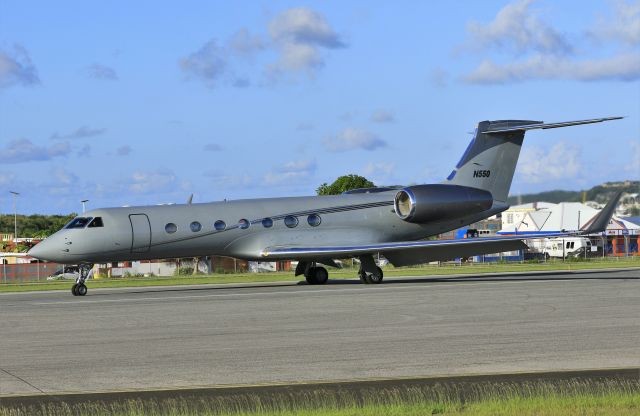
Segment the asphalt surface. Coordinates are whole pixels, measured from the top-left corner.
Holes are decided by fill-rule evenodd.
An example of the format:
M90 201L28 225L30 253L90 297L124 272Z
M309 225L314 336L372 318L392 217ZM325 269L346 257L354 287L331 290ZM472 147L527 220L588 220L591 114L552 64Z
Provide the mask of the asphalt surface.
M351 282L329 284L323 287L302 285L144 288L91 290L85 298L74 297L68 292L53 292L0 294L0 395L189 388L213 386L491 373L633 367L640 367L640 270L617 271L445 278L396 279L381 285L363 285Z

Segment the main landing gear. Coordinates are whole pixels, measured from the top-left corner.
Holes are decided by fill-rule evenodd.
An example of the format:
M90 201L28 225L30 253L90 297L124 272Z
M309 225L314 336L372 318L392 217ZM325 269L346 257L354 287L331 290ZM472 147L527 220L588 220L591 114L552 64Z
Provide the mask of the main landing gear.
M296 276L304 274L306 280L308 284L313 285L318 285L325 284L328 280L328 274L327 270L323 267L317 266L315 262L300 261L296 268L295 274Z
M328 271L323 267L317 266L317 262L307 261L299 261L295 272L295 276L304 275L308 284L313 285L320 285L325 284L328 280ZM383 277L383 272L381 268L376 265L372 255L359 256L360 264L358 275L361 281L366 284L377 284L382 283ZM335 267L341 267L332 260L324 259L318 262Z
M79 266L79 271L80 275L77 279L75 284L72 286L71 293L75 296L85 296L88 290L85 282L89 275L93 267L93 264L83 264Z
M361 281L366 284L378 284L382 282L383 278L383 272L381 268L377 266L373 258L373 256L369 255L359 256L360 262L360 267L358 275Z

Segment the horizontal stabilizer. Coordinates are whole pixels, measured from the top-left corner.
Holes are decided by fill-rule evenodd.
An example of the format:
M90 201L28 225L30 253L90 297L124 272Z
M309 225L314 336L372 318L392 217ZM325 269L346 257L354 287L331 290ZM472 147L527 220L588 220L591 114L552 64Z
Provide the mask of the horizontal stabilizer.
M564 127L577 125L598 123L606 121L617 120L625 117L608 117L606 118L600 118L584 120L562 122L550 123L546 123L542 122L529 124L515 124L506 122L504 123L492 123L484 133L489 134L509 132L524 131L536 129L546 129Z

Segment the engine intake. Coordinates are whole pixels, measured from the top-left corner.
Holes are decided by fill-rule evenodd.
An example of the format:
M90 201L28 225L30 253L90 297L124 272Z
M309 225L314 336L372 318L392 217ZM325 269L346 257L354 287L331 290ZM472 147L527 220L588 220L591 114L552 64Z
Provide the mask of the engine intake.
M415 223L421 223L446 220L451 220L488 210L493 205L493 198L490 192L475 188L456 185L441 184L411 186L398 191L394 199L394 206L396 214L404 221Z

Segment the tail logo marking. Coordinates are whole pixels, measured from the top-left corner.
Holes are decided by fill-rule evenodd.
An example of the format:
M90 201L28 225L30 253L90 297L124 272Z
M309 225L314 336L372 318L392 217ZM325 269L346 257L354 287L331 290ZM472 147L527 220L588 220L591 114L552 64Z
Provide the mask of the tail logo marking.
M473 172L473 177L475 178L490 177L491 171L489 170L476 170L474 171Z

